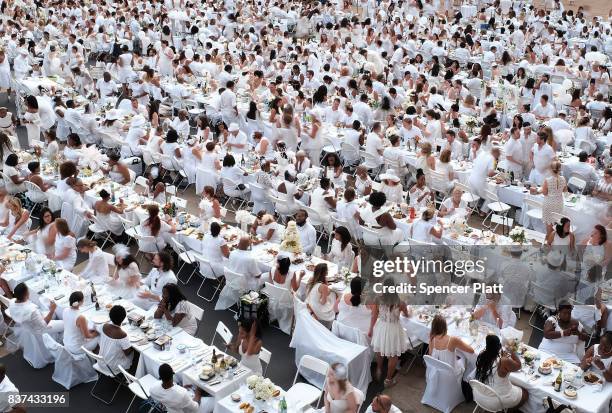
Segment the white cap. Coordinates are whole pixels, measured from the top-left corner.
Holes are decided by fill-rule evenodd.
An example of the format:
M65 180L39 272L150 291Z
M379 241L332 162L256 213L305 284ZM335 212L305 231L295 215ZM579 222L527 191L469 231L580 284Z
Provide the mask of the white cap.
M234 122L230 124L228 128L228 131L231 132L239 131L239 127L237 123Z

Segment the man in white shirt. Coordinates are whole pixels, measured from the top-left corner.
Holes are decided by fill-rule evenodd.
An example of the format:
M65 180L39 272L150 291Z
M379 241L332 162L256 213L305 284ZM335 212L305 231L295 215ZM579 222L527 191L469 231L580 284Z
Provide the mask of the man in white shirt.
M171 283L177 283L177 279L173 270L172 270L174 262L172 256L168 253L163 251L154 255L151 263L153 267L147 277L141 283L143 288L138 294L138 298L134 300L134 303L143 309L148 310L152 307L157 305L161 299L162 295L162 290L165 285Z
M499 158L500 152L499 147L494 146L489 153L485 151L481 151L474 161L471 174L469 180L469 184L473 192L476 194L484 201L485 197L484 189L487 187L486 182L487 178L494 176L496 172L497 164L497 159Z
M535 145L533 146L531 154L531 160L535 168L531 172L529 179L532 183L539 185L543 184L545 178L549 175L551 163L555 157L555 153L552 147L546 143L547 135L543 132L539 132L537 135L537 140Z
M578 156L578 161L574 161L566 164L563 170L563 174L565 178L569 181L570 177L577 174L579 178L586 180L587 184L586 188L592 188L599 179L599 177L595 169L592 165L588 163L588 159L589 155L585 151L581 151ZM574 190L577 188L573 188L570 184L570 190Z
M402 139L402 143L410 149L417 147L417 143L421 141L423 137L421 130L417 127L413 125L413 119L410 117L405 115L402 120L402 125L399 131L400 135Z
M520 128L512 127L509 138L504 147L504 151L506 158L506 170L513 173L515 179L521 180L523 175L523 148L520 139Z
M355 114L365 127L369 127L372 123L373 118L373 114L371 109L368 103L368 97L365 93L360 96L360 100L353 105L353 109Z
M455 131L451 130L446 130L446 137L447 141L442 149L442 150L447 149L451 151L451 159L454 160L459 161L464 159L463 144L456 139L456 135Z
M572 126L566 121L566 111L562 110L558 112L558 116L550 119L547 123L554 133L561 130L572 130Z
M540 120L545 121L552 118L555 114L555 110L553 106L548 103L549 99L548 95L543 94L540 99L540 103L533 109L533 113L539 121Z
M178 112L178 116L173 119L169 124L170 127L176 131L178 135L185 138L189 136L190 131L189 118L189 114L184 108Z
M186 413L208 413L212 412L214 405L214 399L211 397L202 398L202 390L196 386L193 397L187 389L173 382L174 371L170 365L164 363L159 367L158 372L160 381L152 385L150 389L150 395L152 399L160 403L170 411Z
M100 101L103 105L108 98L113 96L118 92L118 87L116 83L112 79L112 75L108 72L104 72L102 79L99 79L96 86L99 92Z
M256 290L260 287L262 270L260 267L259 263L253 254L249 249L251 245L250 237L246 236L241 237L235 250L231 252L228 260L227 267L231 270L245 277L245 288L248 289Z
M226 144L227 148L233 152L240 154L246 153L248 149L248 138L244 132L240 131L239 127L237 123L231 123L228 129L229 135L228 133Z
M359 224L359 213L358 215L359 206L355 199L356 196L354 188L347 188L343 193L344 200L340 200L337 204L336 209L337 218L347 223L349 231L354 238L358 234Z
M344 122L344 112L340 108L340 98L335 98L333 102L331 107L326 109L324 116L325 122L329 123L333 125Z
M295 220L300 238L301 245L304 253L308 255L312 254L316 246L316 231L314 227L307 221L308 215L307 211L300 209L295 215Z
M382 157L384 148L383 143L382 129L380 123L376 122L373 126L371 132L367 135L365 145L365 152L371 156L366 157L365 166L369 169L374 169L380 167L383 163L383 157Z
M363 141L363 134L361 130L361 123L357 120L353 121L352 128L345 130L345 134L344 143L351 146L343 145L342 152L342 157L347 164L352 165L356 164L360 159L360 154L359 149Z
M226 83L226 89L221 93L219 101L219 111L221 112L223 119L226 124L229 124L238 120L237 99L236 95L233 90L235 85L233 81L231 80Z

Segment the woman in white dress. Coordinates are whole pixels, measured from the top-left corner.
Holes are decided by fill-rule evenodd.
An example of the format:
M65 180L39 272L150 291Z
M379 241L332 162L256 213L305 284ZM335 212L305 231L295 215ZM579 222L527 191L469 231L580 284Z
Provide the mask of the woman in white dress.
M608 331L600 339L600 343L592 346L587 350L580 364L581 369L586 372L587 370L591 369L605 378L603 379L608 383L612 382L612 332Z
M0 51L0 90L6 90L7 96L11 96L11 71L9 63L9 60L4 51Z
M176 232L176 226L170 219L169 222L163 221L159 218L159 207L154 204L147 206L148 218L142 223L140 227L142 235L155 237L155 241L143 241L139 242L140 251L150 254L163 250L167 244L165 237Z
M325 385L325 391L324 402L325 404L324 413L357 413L359 407L363 400L364 396L362 392L358 389L354 388L348 380L348 370L346 366L340 363L335 363L330 366L327 375L327 379Z
M202 221L219 220L223 217L223 210L219 201L215 195L215 189L211 186L205 186L202 194L202 198L199 204L200 213L200 217Z
M21 123L25 125L27 131L28 143L29 145L34 140L40 140L41 124L41 119L39 111L39 107L38 102L35 96L28 96L25 101L26 107Z
M445 319L442 315L437 315L432 319L429 343L428 354L432 357L448 364L453 368L458 378L462 377L466 366L458 359L457 350L470 354L474 354L474 349L468 345L460 338L448 335L447 330L447 324Z
M101 227L108 230L113 234L119 236L125 231L119 215L123 214L126 206L121 200L118 206L113 205L111 202L111 195L104 188L98 193L101 199L96 201L94 204L94 209L95 215Z
M371 317L374 306L362 303L362 298L363 282L360 277L356 277L351 280L350 287L350 292L345 293L337 302L337 321L345 325L358 329L367 335L369 331Z
M504 409L514 409L520 407L528 400L529 394L526 389L520 387L512 384L509 377L510 373L520 371L522 366L520 359L514 350L503 350L499 337L490 334L486 338L486 348L478 355L476 363L476 380L491 387L497 394L501 400ZM496 405L500 402L496 396L492 396L490 401L492 405ZM483 398L488 396L481 395Z
M604 277L608 265L612 257L612 247L607 239L607 229L602 225L595 225L588 239L583 242L582 268L583 274L586 274L591 267L595 265L600 265L604 270Z
M575 130L575 141L574 145L577 151L584 151L590 155L594 153L597 148L597 140L592 128L589 124L591 119L587 116L578 119L578 124Z
M168 40L161 40L161 49L157 59L157 65L159 74L161 77L168 76L172 76L173 72L173 67L174 53L169 46Z
M272 215L268 214L264 214L261 218L256 219L254 223L251 228L251 231L265 241L276 244L281 244L284 228L282 225L278 224Z
M28 233L31 224L30 213L29 211L22 207L21 202L17 197L9 197L6 202L6 207L8 210L8 214L6 222L0 224L6 228L5 231L6 237L10 240L20 240Z
M159 319L165 318L171 323L172 327L180 327L186 332L191 335L195 335L198 325L198 321L192 311L191 305L175 283L169 283L162 287L162 298L154 314L154 318Z
M252 370L254 374L261 375L263 371L259 355L263 345L262 338L262 331L256 319L242 321L239 325L238 337L234 344L231 345L234 351L238 352L241 358L240 361L241 365Z
M38 306L33 303L30 299L30 293L26 284L23 282L14 287L13 294L15 301L10 304L9 308L12 319L22 327L24 327L36 334L43 334L45 333L54 334L62 332L64 328L64 322L61 320L53 320L57 308L57 304L51 300L48 305L49 309L47 314L43 317Z
M259 158L263 158L271 161L275 159L276 155L273 146L267 137L264 137L261 131L255 131L253 134L253 139L255 143L254 152Z
M217 278L224 274L224 268L230 253L229 248L226 244L225 239L220 235L221 227L219 223L215 221L210 224L210 231L204 237L202 241L202 254L210 261L210 269L205 266L201 266L201 271L204 271L207 276L213 276Z
M325 177L320 179L320 187L315 189L312 193L310 199L310 207L317 212L322 222L327 222L330 218L330 209L336 207L335 193L331 187L331 183L329 179Z
M201 167L202 154L201 147L196 138L191 138L186 140L186 146L181 147L181 152L182 156L181 165L187 175L189 183L195 183L196 179L197 169Z
M83 155L83 145L80 138L78 134L74 133L70 133L67 137L67 143L64 149L63 153L65 159L73 162L78 165L80 160Z
M133 298L137 293L141 284L141 274L137 263L135 259L130 253L128 247L122 244L117 244L112 248L115 255L115 271L112 277L111 284L115 293L124 298L129 299Z
M54 250L54 254L51 259L55 260L58 266L68 271L72 270L76 262L77 257L76 242L75 235L71 232L66 219L59 218L55 220L56 231L57 231L55 239Z
M434 192L429 189L426 185L426 178L425 174L422 169L417 169L416 178L416 183L410 188L409 193L409 205L415 209L419 209L426 206L434 200Z
M552 354L569 363L580 363L579 352L581 346L584 350L584 342L588 339L588 335L584 330L582 324L577 320L572 318L573 305L563 303L558 306L557 315L549 317L546 321L544 327L544 337L538 349L545 352Z
M63 310L62 319L64 322L64 333L63 340L64 346L71 354L78 354L82 353L81 347L85 347L88 350L92 351L98 346L99 334L95 329L90 329L87 318L82 313L81 307L84 302L84 294L80 291L71 292L69 299L69 306Z
M336 293L330 289L326 279L328 272L328 267L326 263L318 263L314 270L313 275L308 283L306 291L306 304L312 316L327 328L331 329L332 322L335 318L335 312L334 310L336 298Z
M400 184L400 179L393 170L389 170L385 173L380 175L381 184L380 191L386 195L388 203L389 202L398 204L404 202L404 198L403 187L401 183Z
M344 267L351 268L355 255L352 249L351 240L351 236L347 228L340 226L335 229L330 251L326 258L328 261L336 263L340 269Z
M200 163L200 167L205 170L210 171L219 171L221 168L221 164L218 153L216 151L216 143L213 141L207 141L205 147L206 151L202 154L202 158Z
M392 376L394 376L398 359L409 347L409 343L404 329L400 323L400 312L408 317L408 313L406 305L400 301L399 296L395 293L384 293L379 298L379 302L373 306L368 335L371 339L371 345L373 350L376 354L377 372L376 377L378 381L382 378L383 358L388 358L387 373L384 382L385 387L390 387L396 384L397 380ZM395 284L392 278L388 278L383 281L383 286L391 287Z
M442 235L443 229L442 227L436 228L436 224L434 220L434 209L426 209L422 214L421 218L414 221L410 230L411 238L417 241L428 243L433 243L434 239L440 239Z
M567 191L567 185L564 177L560 175L562 164L558 161L551 162L551 176L545 177L542 187L542 194L545 196L542 204L542 220L547 226L547 232L551 232L553 226L556 222L553 213L559 214L563 213L564 205L563 193Z
M555 225L553 230L547 234L546 243L550 247L561 250L565 254L575 251L575 237L571 230L571 223L570 219L566 217L562 217L560 221Z
M115 373L119 371L117 366L120 366L127 370L130 369L132 362L134 352L127 333L120 327L127 316L126 310L120 305L114 305L109 312L109 317L111 322L103 325L99 341L99 350L98 354L104 359L107 366L112 369Z
M321 128L322 128L320 116L316 110L312 110L310 114L312 121L309 127L306 129L302 135L302 141L300 149L306 152L313 166L320 166L320 159L321 149L323 145L323 140L321 136Z
M301 284L302 279L305 273L303 269L299 273L291 271L291 261L289 257L280 254L277 257L276 265L272 269L269 274L269 282L278 287L284 288L290 291L297 291Z
M450 189L455 185L456 176L453 167L450 162L451 160L451 149L444 149L440 154L438 162L436 162L435 170L441 174L444 178L447 183L447 188Z
M467 204L462 198L463 192L460 188L456 187L452 191L450 197L445 199L442 203L438 215L440 217L448 217L450 218L459 216L464 217L467 215Z
M32 248L36 253L44 255L48 257L53 255L56 232L55 219L51 210L47 207L43 207L40 212L39 217L39 227L35 230L30 231L33 248Z
M83 238L78 240L77 247L80 252L84 254L88 254L87 266L80 272L80 277L88 281L96 283L104 283L108 281L110 273L109 268L109 262L108 262L104 252L98 247L96 241Z

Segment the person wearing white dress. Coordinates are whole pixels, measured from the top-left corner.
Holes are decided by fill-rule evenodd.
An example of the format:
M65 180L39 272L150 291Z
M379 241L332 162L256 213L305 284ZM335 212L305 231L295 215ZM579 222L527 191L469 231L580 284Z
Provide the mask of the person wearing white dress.
M428 203L433 202L434 198L434 192L429 189L426 185L426 176L422 169L417 169L416 178L416 183L410 188L409 193L409 205L417 209L427 206Z
M448 335L446 319L440 315L435 315L432 321L429 342L428 354L432 357L448 364L455 372L458 378L462 377L465 369L465 367L458 357L457 350L470 354L474 354L474 349L466 343L460 338Z
M64 346L71 354L79 354L83 352L81 347L85 347L88 350L92 351L98 346L99 334L94 328L89 328L88 320L82 313L81 307L84 302L84 294L80 291L74 291L69 298L69 306L63 310L62 317L64 324L64 331L63 340Z
M5 227L4 233L9 240L17 239L21 239L28 233L31 224L30 213L29 211L22 207L21 202L17 197L9 197L6 202L6 208L8 209L8 213L6 221L0 224L0 225Z
M334 363L329 368L327 374L327 379L325 383L324 408L325 413L357 413L360 405L365 397L359 389L354 388L348 379L348 369L343 363Z
M331 247L329 252L326 257L328 261L333 262L338 265L338 268L344 268L342 267L351 268L355 255L352 249L351 240L351 236L347 228L340 226L335 229Z
M110 283L115 294L127 299L132 299L137 293L139 289L141 281L141 274L137 263L135 259L130 253L129 249L124 244L117 244L112 248L115 255L114 264L115 262L115 271L112 276Z
M161 301L163 288L166 284L177 283L176 275L172 269L174 264L173 257L168 253L163 251L154 255L151 263L153 267L146 278L142 282L138 297L133 300L135 304L147 311Z
M127 316L126 310L120 305L114 305L109 312L110 323L107 323L102 326L102 330L100 334L98 355L104 359L106 369L110 368L116 375L119 370L118 365L129 371L132 362L134 353L134 349L131 344L127 333L120 327Z
M119 206L115 206L111 201L111 195L104 188L98 193L101 199L96 201L94 205L95 216L99 223L99 226L103 229L108 230L113 234L119 236L124 232L123 224L119 216L124 212L126 205L120 200Z
M25 413L26 411L24 405L17 402L20 400L14 399L10 401L8 395L18 395L19 391L6 374L6 368L4 364L0 364L0 394L2 394L2 397L0 397L0 412L21 413Z
M387 172L380 175L381 184L380 191L386 195L388 203L389 202L398 204L404 202L403 187L400 182L400 179L393 170L387 170Z
M159 319L163 318L169 321L173 327L180 327L186 332L191 335L195 335L198 325L198 321L193 313L191 305L175 283L168 283L162 287L162 292L161 299L154 314L154 318Z
M520 371L522 366L521 361L514 349L503 350L499 337L495 335L488 335L486 338L486 348L477 356L475 379L482 383L491 387L497 394L497 396L485 395L481 395L481 397L489 397L491 405L497 405L501 399L503 409L515 409L525 404L529 397L527 390L511 383L509 375L514 372Z
M602 376L607 383L612 382L612 332L608 331L600 338L600 343L592 346L587 350L580 364L581 369L586 372L587 370L591 369L598 374Z
M36 334L42 334L46 333L53 334L61 333L64 328L64 321L53 319L58 305L51 299L48 305L49 311L44 317L37 306L30 301L30 293L26 284L22 282L15 286L13 293L15 300L9 307L11 318L22 327Z
M236 165L236 161L233 155L227 154L223 160L223 168L221 169L220 176L222 181L224 193L229 196L236 197L244 197L249 191L248 187L246 187L246 176L249 175Z
M166 247L167 242L165 237L176 232L176 227L175 223L168 219L169 222L163 221L159 218L159 207L154 204L151 205L147 206L148 217L140 226L141 233L145 236L151 236L156 239L153 241L141 241L139 244L140 250L149 254L162 250Z
M380 296L378 303L373 306L368 335L371 339L371 345L373 350L376 354L377 374L376 375L379 381L382 377L383 358L388 358L387 373L384 383L385 387L390 387L396 384L397 380L392 376L394 376L398 359L409 347L409 343L404 329L400 323L400 313L408 316L407 306L401 302L397 294L388 292ZM383 281L383 286L389 287L394 285L392 278L388 278Z
M491 325L495 326L500 329L508 327L514 327L516 320L516 316L514 313L507 297L503 296L499 293L488 293L481 297L481 303L475 310L473 313L474 318Z
M350 292L345 293L337 302L337 321L347 326L359 329L362 332L367 335L369 331L371 317L374 306L362 303L363 280L359 277L354 277L350 283Z
M160 380L152 385L150 389L150 395L153 400L162 404L168 413L207 413L212 412L214 405L214 399L211 397L202 397L203 392L199 387L195 386L194 394L192 395L189 390L173 382L174 371L170 365L163 363L158 370L158 375Z
M56 231L53 213L49 208L43 207L40 212L39 217L39 227L35 230L30 231L31 242L33 246L33 249L36 253L44 255L48 257L53 255Z
M438 215L440 218L445 217L451 218L454 217L465 217L467 214L467 203L462 198L463 192L460 188L456 187L451 191L451 196L445 199L442 203L438 212Z
M75 235L70 230L67 221L61 218L55 220L56 231L57 229L54 246L54 254L52 258L56 263L60 267L67 271L71 271L76 263L77 255L76 242Z
M265 214L260 218L256 219L254 223L251 228L251 231L265 241L276 244L280 244L281 243L284 230L283 226L277 223L273 216L269 214Z
M81 253L88 254L87 266L80 272L80 277L88 281L96 283L104 283L108 281L110 273L109 268L109 263L104 252L98 247L96 241L83 238L78 240L77 247Z
M315 266L313 274L307 286L306 293L306 304L312 316L327 328L330 329L335 318L335 304L337 296L336 292L330 288L327 281L328 267L326 263L320 263Z
M558 311L556 316L552 316L547 319L544 326L544 337L538 349L544 352L550 353L569 363L579 363L581 354L580 349L584 349L584 343L589 337L578 320L572 319L572 313L573 305L563 303L558 306Z
M202 265L200 269L205 275L217 278L224 274L224 267L227 263L227 259L230 255L229 247L227 246L224 238L220 236L221 228L220 224L217 222L212 222L209 227L209 231L204 237L202 241L202 255L210 262L210 268Z
M436 224L434 220L434 209L426 209L422 214L421 218L414 221L411 227L410 234L411 234L410 238L420 242L433 243L435 239L440 239L442 235L443 229L442 227L436 228Z
M256 319L243 320L239 325L238 335L236 340L230 347L241 356L240 363L242 366L252 370L254 374L261 375L263 371L259 355L263 345L261 329Z

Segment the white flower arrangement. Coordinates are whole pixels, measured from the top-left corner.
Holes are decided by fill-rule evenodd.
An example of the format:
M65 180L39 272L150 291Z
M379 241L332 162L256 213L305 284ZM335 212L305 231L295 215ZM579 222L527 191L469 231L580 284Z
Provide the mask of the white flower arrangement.
M476 118L472 116L465 116L464 120L464 124L469 128L474 128L477 126L478 122Z
M252 390L256 399L266 401L274 397L274 393L275 393L277 389L275 384L269 379L261 376L254 375L247 378L247 384L248 388Z
M236 212L235 217L237 223L240 224L244 223L248 225L252 225L255 221L256 217L246 210L240 210Z
M509 236L512 240L514 243L523 244L526 242L526 238L525 231L523 227L517 226L510 231Z

